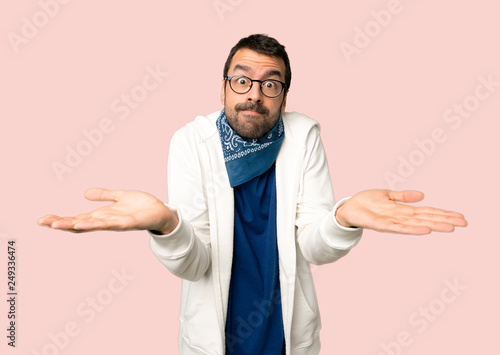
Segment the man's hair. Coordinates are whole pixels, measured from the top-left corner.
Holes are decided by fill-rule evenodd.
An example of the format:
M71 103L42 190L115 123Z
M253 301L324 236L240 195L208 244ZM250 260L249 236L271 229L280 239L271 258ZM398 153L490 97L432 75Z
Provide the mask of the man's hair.
M224 78L226 77L233 57L239 49L246 48L262 54L283 59L285 66L285 79L286 89L290 89L291 79L291 71L289 58L284 46L279 43L276 39L264 34L254 34L247 37L240 39L238 43L232 48L225 63L223 73Z

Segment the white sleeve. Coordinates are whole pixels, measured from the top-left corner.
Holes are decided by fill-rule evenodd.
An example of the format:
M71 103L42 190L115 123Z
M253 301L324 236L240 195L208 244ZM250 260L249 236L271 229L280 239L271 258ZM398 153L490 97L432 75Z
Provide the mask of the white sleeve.
M362 228L349 228L341 226L335 218L335 210L346 200L344 199L335 204L328 166L326 157L319 133L319 126L314 126L309 133L306 143L306 154L302 174L302 189L297 206L296 224L297 228L297 237L300 250L307 261L314 264L322 264L334 262L348 253L350 249L358 243L362 234Z
M168 162L168 191L169 201L167 207L178 212L179 224L170 234L160 235L150 232L150 247L159 260L175 275L181 278L193 281L199 280L207 271L211 263L211 252L208 213L199 158L196 146L196 141L189 127L185 127L174 134L170 143Z

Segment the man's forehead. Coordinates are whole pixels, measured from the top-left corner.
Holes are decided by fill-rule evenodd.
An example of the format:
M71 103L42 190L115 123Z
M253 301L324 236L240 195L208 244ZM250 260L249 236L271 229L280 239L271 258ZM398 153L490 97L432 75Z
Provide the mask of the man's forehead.
M271 74L284 78L285 66L283 59L279 57L262 54L247 48L240 48L235 54L232 59L229 71L232 73L235 69L239 71L245 71L251 74L271 73Z

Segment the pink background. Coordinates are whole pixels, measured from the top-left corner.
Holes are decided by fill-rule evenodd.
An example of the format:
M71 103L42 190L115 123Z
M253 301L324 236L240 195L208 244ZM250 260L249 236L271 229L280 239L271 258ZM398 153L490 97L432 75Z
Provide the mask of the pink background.
M473 97L482 77L500 83L499 6L491 0L457 1L364 0L352 2L219 0L228 10L219 17L212 0L186 1L73 1L51 8L51 16L42 14L39 2L23 0L1 4L0 85L2 126L0 140L1 163L0 278L1 299L6 298L7 239L16 239L18 280L17 347L12 350L3 334L0 346L1 354L176 354L180 284L155 258L149 248L146 232L73 234L37 227L36 220L47 213L74 215L99 206L82 198L86 187L145 190L167 201L166 161L169 140L175 130L199 114L207 114L221 108L219 100L223 64L231 47L242 37L252 33L269 33L285 45L291 58L293 75L287 110L306 113L320 122L337 199L368 188L420 189L427 194L422 204L464 212L470 225L451 234L437 233L422 237L382 234L366 231L360 244L344 259L335 264L313 268L322 315L322 354L500 354L498 339L500 313L498 277L498 213L500 86L480 89L481 101ZM103 119L114 127L75 168L58 179L53 169L54 161L65 165L66 147L85 146L82 130L96 130ZM133 91L142 100L122 121L111 108L112 102ZM139 88L149 66L170 74L149 92ZM401 157L417 163L394 187L387 182L387 171L397 175ZM357 52L346 57L340 45L354 45L357 28L372 35ZM470 109L463 122L443 120L444 113L465 101ZM424 155L414 141L427 142L437 128L445 137ZM21 35L25 19L42 27L16 46L11 39ZM105 303L91 320L89 300L98 296ZM373 21L387 7L395 11L382 27ZM8 328L6 301L0 302L0 329ZM118 288L112 269L134 277ZM427 307L434 313L432 323L414 315ZM454 293L447 289L446 279L467 288ZM68 340L61 335L68 323L74 327Z

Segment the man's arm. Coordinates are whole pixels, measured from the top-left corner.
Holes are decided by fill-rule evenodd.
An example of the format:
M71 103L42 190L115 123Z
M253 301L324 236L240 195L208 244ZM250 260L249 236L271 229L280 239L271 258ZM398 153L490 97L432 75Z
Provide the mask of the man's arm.
M308 153L305 158L303 174L302 193L297 208L298 243L302 253L309 262L316 264L321 264L333 262L347 254L352 247L359 241L363 229L371 229L381 232L388 232L406 234L427 234L433 231L450 232L457 226L465 227L467 223L462 214L431 207L415 207L404 204L423 200L423 193L415 191L368 190L360 192L352 197L339 202L334 208L334 201L326 157L319 133L319 129L316 125L309 133L306 143Z
M170 142L168 161L168 174L167 179L168 189L169 207L177 211L180 223L169 235L159 235L155 233L151 233L150 247L159 260L175 275L191 281L195 281L201 278L207 271L211 263L211 249L209 217L203 176L197 146L196 134L192 125L188 125L175 133Z
M331 182L327 160L320 136L319 126L315 125L310 128L305 141L305 154L303 158L301 181L296 214L297 240L301 253L308 262L319 265L333 262L346 255L359 241L363 232L363 228L347 228L337 223L335 219L335 208L333 190Z
M155 197L147 193L138 191L117 191L102 189L88 189L84 196L91 201L113 201L113 204L73 217L46 216L39 219L38 224L56 229L74 232L87 232L101 230L123 231L132 230L149 230L151 235L150 245L152 250L161 262L176 276L192 281L197 280L203 276L211 263L211 254L208 215L200 168L197 155L195 142L189 141L189 135L175 134L171 141L168 162L169 167L168 180L170 205L166 205Z

